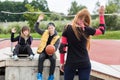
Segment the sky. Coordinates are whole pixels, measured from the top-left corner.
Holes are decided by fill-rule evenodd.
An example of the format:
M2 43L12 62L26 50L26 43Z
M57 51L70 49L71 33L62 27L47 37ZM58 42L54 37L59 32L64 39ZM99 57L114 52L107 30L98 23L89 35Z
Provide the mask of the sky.
M107 1L108 0L46 0L48 4L48 6L51 12L52 11L61 13L68 14L68 10L71 6L71 2L75 1L79 4L78 5L80 4L86 6L91 14L92 14L94 9L95 9L95 5L97 1L99 1L101 5L105 5ZM24 1L22 0L8 0L11 1ZM6 0L2 0L0 1L4 1ZM33 0L28 0L31 1Z
M84 5L87 7L90 12L91 13L92 13L95 7L95 5L98 0L47 0L49 9L52 11L60 12L63 13L67 14L68 12L68 10L71 6L71 2L76 1L78 4L79 6L79 4ZM107 1L108 0L99 0L101 5L105 5Z

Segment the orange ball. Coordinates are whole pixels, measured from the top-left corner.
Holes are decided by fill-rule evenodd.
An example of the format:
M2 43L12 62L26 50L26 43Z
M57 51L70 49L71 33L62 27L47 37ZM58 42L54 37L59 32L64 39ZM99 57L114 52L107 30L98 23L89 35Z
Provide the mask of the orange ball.
M45 50L48 55L53 55L55 52L55 46L51 45L47 45L46 49Z

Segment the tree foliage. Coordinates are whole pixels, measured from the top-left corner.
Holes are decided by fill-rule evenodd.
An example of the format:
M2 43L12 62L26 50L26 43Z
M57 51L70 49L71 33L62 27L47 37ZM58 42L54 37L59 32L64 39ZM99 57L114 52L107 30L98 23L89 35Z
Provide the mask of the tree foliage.
M120 22L120 16L116 15L112 15L110 16L105 16L105 19L108 31L109 30L118 30L119 29L120 31L120 24L119 26ZM104 13L108 14L112 14L120 12L120 7L119 3L120 5L120 0L109 0L107 5L106 6L106 12Z
M62 16L61 15L56 13L53 13L51 14L49 19L54 21L57 20L62 20Z
M14 12L19 12L17 13L21 12L26 11L26 8L25 8L23 3L21 2L5 1L4 2L0 2L0 21L2 22L6 20L9 21L19 21L24 20L23 16L22 15L18 15L8 14L1 13L1 11Z
M32 0L32 2L30 4L36 8L40 8L38 9L44 12L49 12L48 4L46 0Z
M33 27L37 19L38 15L39 14L32 14L34 13L30 14L27 13L23 15L28 22L30 28L33 30ZM42 12L37 8L36 8L33 6L29 4L26 4L25 7L26 7L28 12Z
M108 0L107 4L105 6L105 14L113 14L113 15L105 15L105 19L106 25L107 26L106 29L109 30L120 30L120 16L116 15L114 15L115 14L119 14L120 12L120 7L119 3L120 5L120 0ZM94 9L94 12L95 14L98 13L98 9L100 5L99 1L98 3L97 1L95 8L97 9ZM98 18L98 14L97 16L96 15L92 17L92 18L96 19L94 18Z
M25 12L27 11L27 8L25 6L26 4L30 4L30 5L34 6L34 8L38 9L44 12L49 12L49 10L48 5L46 0L32 0L32 2L28 2L28 0L24 0L23 2L17 2L11 1L5 0L7 1L2 1L4 2L0 1L0 22L9 21L9 22L16 21L25 21L25 17L24 19L23 14L8 14L10 13L6 14L1 12L1 11L5 11L14 13Z
M68 11L68 15L74 15L79 11L84 8L86 8L86 6L80 5L78 5L76 1L74 1L71 3L71 7Z

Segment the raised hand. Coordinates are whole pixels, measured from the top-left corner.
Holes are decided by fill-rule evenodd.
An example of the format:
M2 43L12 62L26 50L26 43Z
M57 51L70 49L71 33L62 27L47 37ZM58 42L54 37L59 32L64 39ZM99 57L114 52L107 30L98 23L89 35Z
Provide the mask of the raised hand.
M12 33L16 33L16 29L14 28L12 28L11 31Z
M44 14L40 14L37 21L38 22L44 19Z
M64 71L64 64L61 64L60 67L60 69L63 73Z
M99 13L101 15L103 15L105 11L105 10L104 6L100 6Z

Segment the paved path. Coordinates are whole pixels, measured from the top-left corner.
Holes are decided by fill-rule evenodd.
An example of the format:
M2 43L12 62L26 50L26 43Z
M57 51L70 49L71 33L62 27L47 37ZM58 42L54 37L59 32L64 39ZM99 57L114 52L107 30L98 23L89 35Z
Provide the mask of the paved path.
M120 40L91 40L91 49L89 54L92 61L93 60L104 64L113 65L120 65ZM11 45L10 40L4 40L6 41L1 41L0 44L0 49L7 47L11 47L9 46ZM40 41L38 40L34 40L32 46L33 47L37 47ZM15 42L14 45L16 44Z
M120 40L92 40L91 43L91 45L90 58L95 61L106 64L111 65L120 65Z

